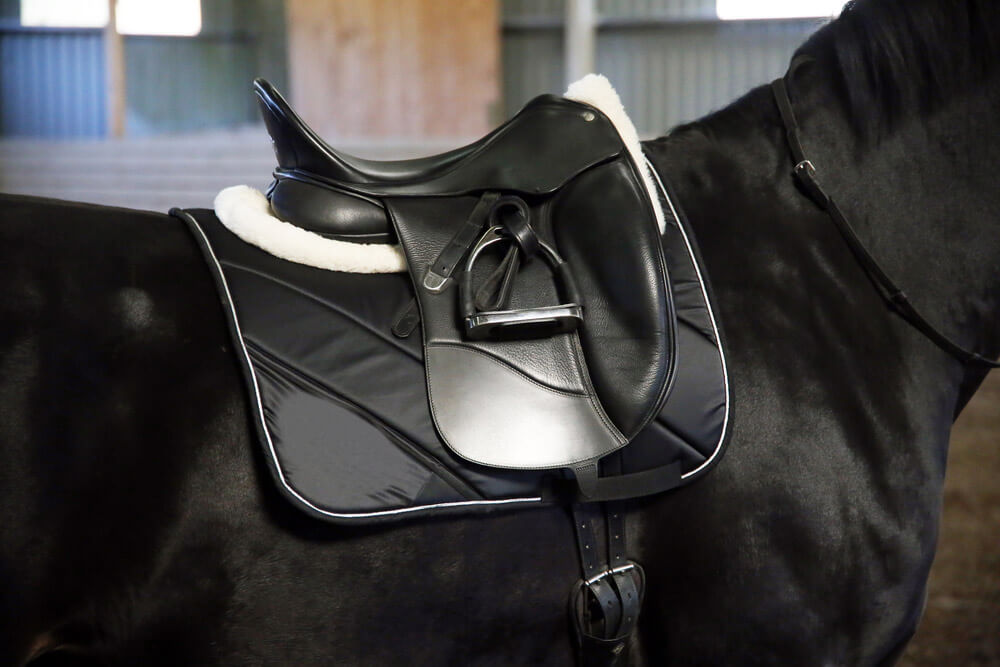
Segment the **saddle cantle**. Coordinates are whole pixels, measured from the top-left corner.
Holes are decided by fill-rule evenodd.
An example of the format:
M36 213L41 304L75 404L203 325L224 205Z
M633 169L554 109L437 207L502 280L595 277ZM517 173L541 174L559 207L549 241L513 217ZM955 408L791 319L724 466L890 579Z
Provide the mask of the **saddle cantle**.
M429 401L436 428L448 447L472 463L511 469L572 468L588 497L604 497L598 481L597 460L628 444L659 410L669 389L675 347L674 316L654 205L643 181L644 164L637 164L612 121L594 106L550 95L537 97L512 119L470 146L423 160L375 163L338 154L305 126L273 88L258 80L256 89L279 163L268 197L277 215L328 233L356 224L359 235L385 237L387 232L376 224L379 212L389 221L404 250L420 310ZM520 232L539 251L534 262L517 230L506 230L525 256L503 298L512 308L478 315L448 278L468 256L465 285L476 268L488 279L489 245L506 237L491 233L490 223L505 204L518 211L505 217L520 221ZM559 307L562 297L553 273L574 287L571 302ZM499 340L481 332L505 329Z

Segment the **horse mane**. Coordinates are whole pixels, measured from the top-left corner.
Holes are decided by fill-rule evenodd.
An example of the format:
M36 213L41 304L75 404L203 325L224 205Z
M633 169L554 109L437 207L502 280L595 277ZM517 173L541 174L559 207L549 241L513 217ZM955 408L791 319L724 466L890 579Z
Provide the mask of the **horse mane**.
M866 135L879 136L892 127L903 115L916 109L925 113L932 111L949 97L993 74L1000 63L1000 3L995 0L851 0L837 19L819 30L797 50L796 55L803 54L832 65L839 72L841 85L853 120Z

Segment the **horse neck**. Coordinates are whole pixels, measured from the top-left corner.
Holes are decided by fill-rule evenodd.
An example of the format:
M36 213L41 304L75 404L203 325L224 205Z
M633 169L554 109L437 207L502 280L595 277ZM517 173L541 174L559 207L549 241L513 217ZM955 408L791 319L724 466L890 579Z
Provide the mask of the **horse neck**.
M803 69L790 84L791 101L800 125L805 152L817 168L820 181L842 209L866 247L927 318L962 345L993 357L1000 349L1000 276L996 270L1000 257L1000 192L995 186L998 141L991 116L997 104L997 87L984 87L948 101L933 113L904 118L878 142L861 138L831 82L835 78L817 66ZM979 369L967 369L893 314L878 297L831 222L793 183L791 154L770 88L759 88L731 106L649 145L670 180L674 182L709 263L719 263L710 273L722 292L731 287L734 295L745 294L749 279L760 279L762 291L773 286L775 327L785 318L799 318L797 326L831 327L831 345L844 344L855 347L857 355L844 354L843 363L869 369L873 379L890 373L937 384L949 390L935 399L958 410L984 375ZM746 317L761 318L761 312L745 313Z
M858 131L858 119L850 117L829 67L817 64L794 81L794 104L802 122L808 156L822 173L821 179L872 254L932 324L965 348L995 358L1000 350L1000 262L1000 188L996 188L996 174L1000 165L1000 135L996 130L995 110L1000 107L1000 78L996 75L940 100L930 111L913 108L898 117L876 139ZM964 367L959 409L986 375L982 366Z
M1000 329L997 325L1000 295L1000 190L995 186L1000 159L1000 137L996 130L995 112L1000 106L1000 79L994 77L939 101L930 112L914 108L895 119L879 138L864 138L844 109L843 98L832 84L833 75L818 65L795 82L795 105L800 114L811 160L822 170L822 179L874 257L931 321L963 346L995 357L1000 348Z

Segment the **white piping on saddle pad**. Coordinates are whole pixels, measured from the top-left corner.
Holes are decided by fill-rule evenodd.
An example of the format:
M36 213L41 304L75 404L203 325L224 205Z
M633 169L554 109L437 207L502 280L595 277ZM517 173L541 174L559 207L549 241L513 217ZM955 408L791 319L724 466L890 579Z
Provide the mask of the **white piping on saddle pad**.
M224 226L246 242L282 259L322 269L355 273L397 273L406 271L405 257L400 246L376 243L356 243L327 238L279 219L272 214L268 200L263 193L245 184L224 189L214 198L215 213Z
M661 234L665 232L665 218L653 179L652 171L643 154L637 130L627 114L618 94L605 75L590 73L570 85L564 96L569 99L588 104L598 109L610 119L626 146L637 170L641 175Z
M215 212L222 224L244 241L282 259L322 269L356 273L398 273L406 270L404 253L398 245L356 243L330 239L283 221L273 215L266 197L261 192L246 185L225 188L216 196L214 204ZM568 87L565 97L597 108L609 118L625 144L637 170L641 174L661 235L665 229L665 219L649 165L644 158L636 129L626 112L616 91L604 75L588 74Z

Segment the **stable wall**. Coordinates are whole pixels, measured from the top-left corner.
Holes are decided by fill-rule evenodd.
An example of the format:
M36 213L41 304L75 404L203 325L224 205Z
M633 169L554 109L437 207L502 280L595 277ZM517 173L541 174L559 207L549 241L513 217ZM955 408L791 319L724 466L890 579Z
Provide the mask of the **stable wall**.
M755 86L768 82L785 71L792 53L825 19L742 21L721 21L716 18L715 0L596 0L597 21L595 70L608 75L642 136L657 136L681 122L693 120L734 100ZM502 4L502 60L505 113L509 116L536 94L565 90L563 38L565 0L504 0Z
M283 87L286 83L284 4L282 0L202 0L203 31L195 37L124 36L127 105L126 134L134 136L225 127L257 122L257 114L251 94L251 79L261 74ZM0 136L65 137L105 137L106 90L103 35L100 29L38 29L19 26L19 0L0 0Z

